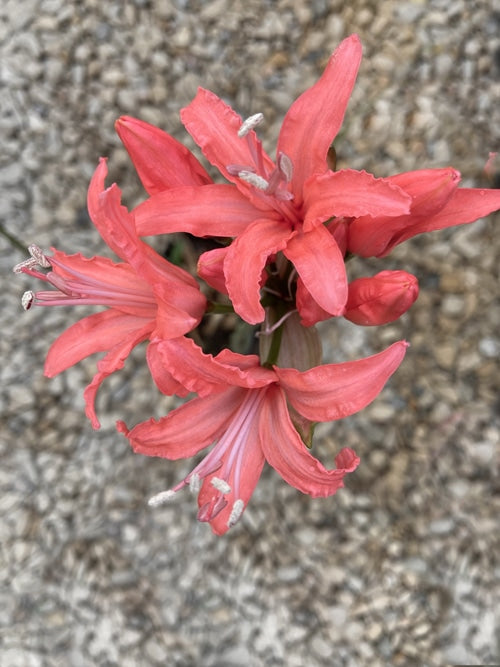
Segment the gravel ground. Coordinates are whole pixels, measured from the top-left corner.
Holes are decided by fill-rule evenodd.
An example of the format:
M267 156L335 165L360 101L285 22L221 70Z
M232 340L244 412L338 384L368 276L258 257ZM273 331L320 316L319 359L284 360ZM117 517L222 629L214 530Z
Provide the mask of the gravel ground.
M167 462L134 455L112 425L121 416L131 423L165 410L165 403L154 405L141 348L122 372L109 381L98 399L104 427L95 433L83 416L82 390L94 373L95 361L89 360L52 381L41 376L48 345L76 316L61 309L22 312L18 298L33 282L9 271L25 255L2 237L1 347L0 664L5 667L106 666L354 666L478 664L500 663L500 598L498 461L499 246L498 215L471 226L414 239L382 261L357 262L358 274L403 267L419 276L422 294L412 310L397 323L371 331L340 322L323 330L327 355L334 360L362 357L404 336L412 343L405 361L376 402L358 416L318 428L317 452L329 463L340 446L354 446L363 462L335 498L313 500L288 487L272 470L266 470L243 520L222 539L195 521L195 501L187 492L163 508L151 512L144 500L189 472L190 462ZM317 78L331 52L343 37L358 31L364 44L365 58L337 148L340 163L384 175L420 167L453 165L463 173L465 185L487 185L482 169L490 150L500 150L500 0L353 0L347 4L338 0L163 0L3 0L0 10L1 151L0 176L3 225L23 242L74 251L107 253L85 213L86 186L100 154L109 156L110 176L123 187L129 207L144 196L112 126L117 116L127 113L157 124L185 141L177 113L201 85L214 90L244 115L264 111L266 146L273 147L281 119L291 101Z

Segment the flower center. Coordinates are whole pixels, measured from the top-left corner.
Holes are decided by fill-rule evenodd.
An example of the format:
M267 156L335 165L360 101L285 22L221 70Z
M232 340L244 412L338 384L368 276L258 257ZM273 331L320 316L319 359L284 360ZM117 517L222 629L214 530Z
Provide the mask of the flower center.
M245 507L245 503L240 496L241 477L245 473L243 463L247 447L254 446L254 440L250 438L251 431L254 426L254 420L264 399L266 388L255 390L248 390L244 399L225 433L205 458L180 482L173 488L153 496L149 501L149 506L158 506L170 500L181 488L188 485L193 493L198 493L204 480L209 478L213 491L209 494L209 498L198 510L198 520L208 522L215 518L228 504L227 496L231 494L235 498L228 520L228 527L234 525L239 519Z
M66 263L53 256L47 256L36 244L28 247L31 257L15 266L13 272L29 274L49 284L56 289L36 292L28 291L23 294L22 303L24 309L28 310L33 306L78 305L102 305L112 307L144 317L154 317L157 307L153 292L132 270L128 271L129 266L109 263L109 279L103 279L101 270L98 275L92 275L92 260L82 260L88 262L88 274L80 270L84 265L79 257L78 269L71 265L71 257ZM55 269L44 273L38 269Z
M263 113L258 113L244 120L237 135L248 143L247 144L254 164L247 165L231 164L226 167L228 172L253 186L260 195L271 206L296 223L297 216L291 201L294 197L288 186L292 179L293 171L293 164L289 156L282 152L278 153L277 164L271 170L267 167L261 142L253 130L263 119Z

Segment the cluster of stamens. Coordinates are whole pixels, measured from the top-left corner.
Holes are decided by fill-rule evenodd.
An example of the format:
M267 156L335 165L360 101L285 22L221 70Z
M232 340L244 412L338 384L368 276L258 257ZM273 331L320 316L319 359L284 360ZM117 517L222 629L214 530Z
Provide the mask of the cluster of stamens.
M287 184L291 181L293 172L293 163L285 153L280 152L277 159L277 166L269 173L265 166L264 162L261 142L252 131L263 119L263 113L257 113L246 119L242 124L238 132L238 137L246 140L255 165L242 165L232 164L227 166L228 172L253 186L258 190L280 201L288 201L293 199L293 195L287 188Z

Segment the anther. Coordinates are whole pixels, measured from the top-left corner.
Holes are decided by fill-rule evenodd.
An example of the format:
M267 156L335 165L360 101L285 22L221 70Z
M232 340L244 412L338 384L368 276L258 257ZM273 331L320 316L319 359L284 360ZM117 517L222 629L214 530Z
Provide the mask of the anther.
M269 185L268 181L259 175L246 170L243 170L238 173L239 178L248 183L252 185L258 189L264 191L268 189Z
M293 164L289 156L282 152L280 152L278 158L278 164L280 171L284 176L287 183L291 181L293 173Z
M31 257L15 265L12 269L14 273L19 274L24 272L24 269L34 269L38 264L37 260Z
M229 484L224 480L220 478L216 477L212 477L211 482L212 486L223 494L228 494L231 492L231 488Z
M175 495L175 491L171 489L159 493L152 497L148 501L148 505L152 507L156 507L161 505L167 502Z
M237 523L241 516L243 512L244 508L244 501L241 499L237 499L234 503L227 523L228 527L231 527Z
M21 299L21 303L24 310L29 310L32 306L35 300L35 296L34 292L30 291L26 291L23 295Z
M32 243L28 248L28 250L33 259L35 259L38 265L43 268L49 268L51 265L47 258L44 254L40 247Z
M261 123L264 117L262 113L257 113L247 118L242 124L238 132L238 137L243 138L253 129L259 124Z
M200 477L197 473L193 473L190 477L188 482L190 489L191 493L196 494L200 491L201 485L201 481Z

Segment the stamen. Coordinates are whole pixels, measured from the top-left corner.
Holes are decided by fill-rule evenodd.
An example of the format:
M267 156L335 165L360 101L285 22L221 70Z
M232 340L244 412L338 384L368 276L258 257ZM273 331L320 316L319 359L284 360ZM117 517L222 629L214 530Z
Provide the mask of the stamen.
M15 265L12 269L14 273L18 274L23 273L23 269L31 269L35 268L38 264L37 260L31 257Z
M26 291L23 295L21 301L22 306L25 311L29 310L32 306L35 300L35 296L34 292L30 291Z
M227 523L228 527L231 527L237 523L241 516L244 510L244 501L241 499L237 499L234 503Z
M44 254L40 247L34 244L32 244L27 248L32 257L37 263L40 267L45 268L50 268L51 264L47 258Z
M280 152L278 156L278 166L281 172L284 176L287 183L291 181L293 173L293 164L290 158L284 152Z
M257 189L265 191L269 186L268 181L264 178L258 175L247 170L243 170L238 173L238 175L242 180L247 182L257 188Z
M152 497L148 501L148 505L152 507L156 507L166 503L175 495L175 491L171 489L159 493Z
M229 484L224 480L220 478L216 477L213 477L211 481L212 486L223 494L228 494L231 492L231 488Z
M255 336L269 335L279 328L293 313L298 312L297 309L292 309L294 310L289 311L278 320L275 324L270 327L266 323L266 327L262 331L256 332Z
M190 476L189 481L189 485L191 493L196 494L198 493L201 487L201 480L200 476L196 473L194 473Z
M247 118L242 124L238 132L238 137L243 138L253 129L259 124L261 123L264 117L262 113L257 113Z
M251 166L239 164L231 164L226 166L227 172L233 176L237 176L239 175L241 171L247 171L254 174L255 170Z

